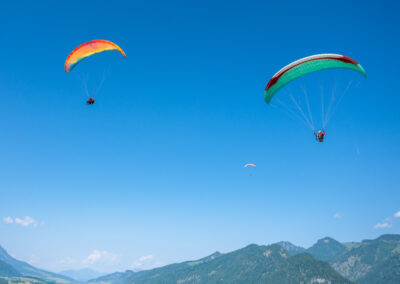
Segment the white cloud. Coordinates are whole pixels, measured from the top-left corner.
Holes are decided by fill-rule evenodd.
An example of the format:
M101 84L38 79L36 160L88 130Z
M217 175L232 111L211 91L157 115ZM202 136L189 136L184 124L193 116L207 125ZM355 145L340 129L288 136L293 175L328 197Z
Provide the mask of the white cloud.
M37 222L31 217L29 216L25 216L25 217L21 219L22 218L15 218L15 223L24 227L27 227L31 225L35 227L37 226Z
M385 229L390 228L393 226L389 223L385 222L386 223L379 223L377 224L372 228L377 229Z
M336 219L338 219L342 218L342 214L340 213L336 213L332 216Z
M82 262L85 264L90 264L92 265L96 263L110 264L114 264L118 259L118 255L113 253L107 252L109 251L103 251L95 250Z
M400 211L399 211L395 213L394 216L396 218L400 218Z
M138 261L142 261L142 262L151 260L155 257L153 255L149 254L150 255L142 256L138 259L140 260Z
M154 256L151 254L147 255L145 255L140 257L131 264L131 269L135 270L141 270L150 269L164 265L162 263L162 262L156 260Z
M14 222L13 217L12 219L9 215L8 217L3 218L3 222L7 224L12 224Z
M39 224L38 223L36 220L29 216L26 216L22 218L17 218L19 217L13 218L9 216L4 218L3 217L3 222L7 224L12 224L14 223L21 226L26 227L30 226L31 224L34 228L35 227ZM43 224L43 222L40 223Z

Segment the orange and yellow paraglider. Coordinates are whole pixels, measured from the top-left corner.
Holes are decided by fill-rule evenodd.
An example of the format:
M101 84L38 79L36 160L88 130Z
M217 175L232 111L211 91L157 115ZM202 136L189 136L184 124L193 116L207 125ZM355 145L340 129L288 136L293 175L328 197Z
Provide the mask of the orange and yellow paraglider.
M79 46L72 51L66 59L64 68L66 73L70 73L73 68L81 61L86 58L94 54L99 53L105 51L109 51L114 50L119 51L125 58L126 56L123 50L119 46L114 43L110 41L104 40L93 40L84 43Z
M67 58L65 62L64 69L66 73L70 73L72 70L79 62L92 55L98 53L105 51L110 51L114 50L119 52L125 57L127 56L120 47L114 43L110 41L104 40L91 40L80 45L71 52ZM95 101L94 96L100 89L103 83L105 75L103 75L103 79L99 85L95 94L89 95L88 88L86 82L87 81L83 81L86 93L88 97L86 104L89 105L93 105Z

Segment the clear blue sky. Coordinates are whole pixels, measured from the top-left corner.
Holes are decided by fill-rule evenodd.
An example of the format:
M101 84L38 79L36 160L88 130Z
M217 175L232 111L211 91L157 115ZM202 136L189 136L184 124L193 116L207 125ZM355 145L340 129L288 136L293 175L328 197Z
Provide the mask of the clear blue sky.
M1 60L0 71L0 245L17 257L51 270L89 266L105 271L147 267L206 256L217 250L224 252L240 248L250 243L265 244L285 240L308 247L320 237L330 236L344 242L374 237L384 233L400 233L400 220L392 216L400 210L399 172L400 106L398 74L400 42L399 1L172 1L4 1L0 13ZM269 78L284 65L301 57L326 52L345 54L358 60L368 72L365 80L350 71L342 71L359 80L359 85L349 91L328 127L326 142L318 145L309 129L263 101L263 90ZM126 59L116 53L100 54L79 64L72 74L65 74L63 65L68 53L82 42L99 38L114 41L128 54ZM105 67L109 72L94 106L87 107L78 74L86 71L93 88ZM249 162L258 164L251 177L243 165ZM392 227L384 229L373 229L377 223ZM322 73L322 80L330 79L329 73Z

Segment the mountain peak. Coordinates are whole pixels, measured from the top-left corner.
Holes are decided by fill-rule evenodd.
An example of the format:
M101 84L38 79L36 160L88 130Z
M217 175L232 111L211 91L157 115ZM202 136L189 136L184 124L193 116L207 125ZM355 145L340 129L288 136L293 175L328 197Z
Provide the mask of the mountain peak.
M325 237L317 241L317 243L312 246L307 251L315 257L320 260L327 261L329 262L345 253L347 251L347 247L343 244L329 237Z
M295 245L290 242L286 241L282 241L277 243L275 243L287 251L290 255L294 255L296 254L305 252L306 250L305 248L298 246Z
M326 243L326 244L334 242L339 243L339 242L334 239L330 237L325 237L323 238L318 240L317 243Z
M400 241L400 235L396 234L386 234L382 235L375 240L390 241Z

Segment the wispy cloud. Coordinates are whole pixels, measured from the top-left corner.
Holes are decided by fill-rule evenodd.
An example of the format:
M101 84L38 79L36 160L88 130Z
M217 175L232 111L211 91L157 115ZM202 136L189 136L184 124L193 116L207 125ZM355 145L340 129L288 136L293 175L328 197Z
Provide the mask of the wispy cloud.
M29 216L26 216L22 218L17 218L19 217L13 218L9 216L4 218L3 217L3 222L7 224L12 224L14 223L21 226L26 227L31 226L36 227L38 224L38 222L33 218ZM41 225L43 223L42 221Z
M391 224L387 222L383 223L379 223L377 224L372 228L377 229L387 229L392 227L392 224Z
M22 218L15 218L15 223L24 227L27 227L31 225L35 227L37 226L37 222L33 218L29 216L25 216L25 217L21 219Z
M340 213L336 213L332 216L336 219L338 219L342 218L342 214Z
M395 213L394 216L396 218L400 218L400 211L399 211Z
M153 259L155 257L153 255L149 254L150 255L142 256L138 259L140 260L138 261L148 261Z
M12 219L9 215L8 217L3 218L3 222L7 224L12 224L14 222L13 217Z
M147 255L145 255L140 257L131 264L131 268L134 269L142 270L145 269L150 269L164 265L163 264L163 263L159 261L157 261L155 257L151 254Z
M94 250L83 262L84 264L88 264L92 265L98 263L109 264L113 264L117 261L119 256L116 254L103 250L104 251Z

